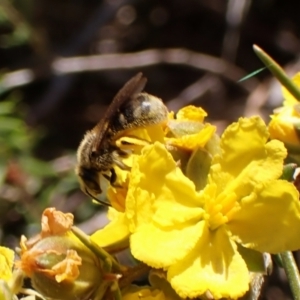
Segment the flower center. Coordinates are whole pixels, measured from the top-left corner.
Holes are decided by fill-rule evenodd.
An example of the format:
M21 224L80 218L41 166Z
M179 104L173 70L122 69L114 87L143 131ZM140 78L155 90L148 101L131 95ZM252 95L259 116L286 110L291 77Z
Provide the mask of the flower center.
M232 215L236 212L238 204L237 202L237 198L236 193L232 192L225 194L225 192L221 192L215 199L211 201L211 200L206 203L206 210L205 219L207 219L208 220L210 229L213 230L217 229L220 226L226 223L231 219Z

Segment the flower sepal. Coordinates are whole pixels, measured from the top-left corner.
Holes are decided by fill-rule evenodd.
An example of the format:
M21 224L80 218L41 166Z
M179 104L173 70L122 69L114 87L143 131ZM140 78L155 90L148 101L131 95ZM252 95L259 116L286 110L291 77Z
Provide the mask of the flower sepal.
M31 278L32 285L44 296L56 299L74 299L74 296L79 299L84 299L86 295L91 295L102 280L102 272L100 263L95 255L87 248L77 240L74 236L69 235L67 236L50 236L40 240L32 248L24 249L21 257L21 261L17 265L25 272L27 276Z
M272 261L269 254L265 253L262 253L252 249L243 247L239 244L237 244L238 248L238 251L246 263L249 272L253 273L257 273L266 275L270 273L273 267L272 265Z
M186 169L186 176L191 180L194 182L195 186L198 191L202 189L206 186L210 169L212 158L211 154L207 151L205 149L199 148L193 152L187 164Z
M290 163L283 166L283 171L281 177L281 179L288 180L286 181L292 182L294 179L294 175L297 168L297 164L293 163Z
M122 299L125 300L165 300L182 300L176 293L167 280L165 272L158 270L152 270L149 275L149 281L151 285L149 286L140 286L132 285L128 286L122 290Z

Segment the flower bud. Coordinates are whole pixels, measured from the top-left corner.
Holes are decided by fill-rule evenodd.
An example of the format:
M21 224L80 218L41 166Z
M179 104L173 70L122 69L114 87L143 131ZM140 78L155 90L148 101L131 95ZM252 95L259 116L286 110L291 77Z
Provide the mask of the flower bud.
M49 208L44 211L42 218L42 230L40 234L28 240L23 236L21 239L21 260L16 262L16 266L24 272L31 280L33 287L46 298L58 299L62 299L66 300L71 299L87 299L91 297L101 282L103 273L101 263L95 254L86 246L70 231L73 221L73 215L67 214L57 211L53 208Z
M269 130L271 138L280 140L285 143L287 148L296 147L300 150L300 134L299 130L300 126L300 115L299 110L300 108L298 103L294 105L281 107L275 111L274 115L271 116L272 120L269 124Z
M220 153L220 146L219 137L215 134L216 128L212 125L203 121L207 114L203 109L192 106L189 106L182 109L176 114L176 118L170 119L168 123L168 131L166 137L167 148L172 155L175 161L180 162L180 167L186 176L194 182L197 190L200 190L204 188L206 184L208 174L213 156Z
M56 299L85 299L91 296L98 286L101 281L102 277L101 265L94 253L78 240L75 236L70 234L62 236L50 236L40 240L32 247L24 251L21 256L21 261L16 265L21 268L31 280L33 287L45 297Z

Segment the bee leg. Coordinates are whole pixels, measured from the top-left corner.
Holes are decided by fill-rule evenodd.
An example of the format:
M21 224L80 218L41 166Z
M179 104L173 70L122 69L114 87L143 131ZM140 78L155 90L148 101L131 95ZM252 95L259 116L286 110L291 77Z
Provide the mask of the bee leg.
M110 182L110 183L113 187L115 182L116 182L117 176L115 170L113 168L109 171L111 171Z
M112 186L117 187L119 186L115 184L117 183L116 182L117 176L115 171L112 167L112 169L110 169L111 174L110 175L106 174L103 174L103 177L107 179Z
M105 179L107 179L111 184L110 180L111 182L111 176L106 174L102 174Z
M118 184L117 185L116 179L117 181L117 175L114 169L113 168L110 170L111 172L110 178L109 176L108 179L111 185L112 186L116 188L121 188L122 186Z
M126 158L127 157L132 154L133 151L129 149L119 149L117 152L117 154L118 156Z
M120 150L121 151L114 151L113 154L113 161L117 166L123 170L125 170L129 171L131 168L124 164L120 159L120 157L127 157L128 155L128 154ZM115 172L114 170L113 172Z

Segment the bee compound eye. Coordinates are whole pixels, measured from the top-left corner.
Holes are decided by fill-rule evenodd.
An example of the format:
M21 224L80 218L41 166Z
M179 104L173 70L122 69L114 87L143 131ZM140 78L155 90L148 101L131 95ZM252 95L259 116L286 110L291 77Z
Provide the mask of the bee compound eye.
M89 191L89 195L97 195L102 193L102 191L100 185L97 181L93 180L85 180L86 187L86 191L87 190ZM93 192L90 192L91 191Z
M94 169L91 169L81 168L79 174L80 179L81 177L82 186L84 187L83 190L85 193L88 189L90 196L91 192L89 191L93 191L92 194L99 194L102 192L98 176L98 171Z

